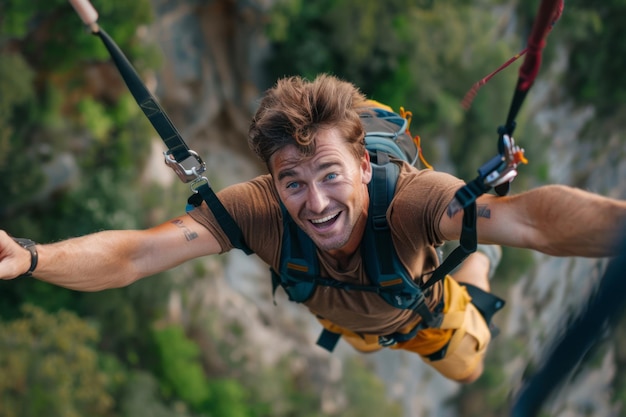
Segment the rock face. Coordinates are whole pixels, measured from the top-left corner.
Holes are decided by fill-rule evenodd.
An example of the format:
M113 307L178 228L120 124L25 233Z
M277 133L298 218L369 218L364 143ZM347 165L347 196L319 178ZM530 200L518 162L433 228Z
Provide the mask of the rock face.
M626 199L626 185L623 180L626 172L626 150L623 137L617 132L607 139L599 136L591 130L584 130L596 115L592 107L575 107L562 89L543 80L531 98L530 108L536 109L531 120L539 129L543 136L552 138L546 148L549 170L547 182L570 185L615 198ZM510 312L504 329L509 338L522 336L526 341L526 356L535 362L542 357L546 348L565 326L565 318L579 311L594 290L607 264L607 259L557 258L536 254L536 267L528 274L520 279L509 291ZM583 365L555 395L546 409L552 416L621 416L621 404L614 404L611 398L615 375L617 371L615 349L609 345L603 359L598 363ZM566 51L561 49L553 65L547 69L547 78L556 77L567 69ZM522 369L510 372L512 376Z
M213 184L218 188L264 173L264 168L248 151L246 139L247 126L261 91L269 85L262 72L260 63L268 48L262 35L264 11L269 5L260 1L245 2L230 0L168 2L164 0L154 0L156 20L149 30L164 54L164 65L157 75L157 95L191 147L206 159ZM537 255L534 269L518 280L503 296L509 301L499 322L504 340L524 339L524 353L505 353L502 366L506 375L505 385L516 386L528 361L540 357L548 339L562 326L563 315L576 307L587 298L606 261L578 259L560 259ZM309 361L315 361L326 370L324 376L316 375L322 385L336 377L336 369L341 369L340 358L353 353L344 345L340 345L338 354L331 356L313 346L319 328L303 309L279 298L278 308L272 304L268 270L253 258L248 258L239 253L225 255L225 267L216 273L215 281L221 295L219 299L204 301L221 304L227 318L230 310L237 317L244 311L247 323L252 323L250 332L258 359L272 363L287 350L296 350ZM539 79L529 98L529 107L537 110L531 119L543 136L553 139L545 145L549 163L548 182L573 185L615 197L626 198L626 148L620 135L596 141L591 131L581 140L583 129L594 116L594 108L575 108L564 92ZM370 356L382 378L388 382L389 395L404 404L407 416L451 416L464 415L450 400L459 392L459 386L439 376L423 365L417 356L389 351ZM614 349L609 349L601 363L583 368L551 402L550 415L570 417L592 415L598 417L619 415L618 407L611 403L609 394L616 370ZM563 71L566 64L566 51L561 51L562 57L548 71L553 75ZM322 401L332 411L334 398L330 395ZM276 339L282 340L281 349L276 348Z
M175 123L184 128L186 140L205 154L210 154L216 143L230 149L234 154L249 155L246 139L247 130L251 115L255 108L262 81L255 70L258 66L266 48L263 44L260 4L224 0L203 2L195 1L171 2L156 0L154 5L157 16L155 23L151 28L152 38L156 40L164 55L164 64L158 76L159 82L157 93Z

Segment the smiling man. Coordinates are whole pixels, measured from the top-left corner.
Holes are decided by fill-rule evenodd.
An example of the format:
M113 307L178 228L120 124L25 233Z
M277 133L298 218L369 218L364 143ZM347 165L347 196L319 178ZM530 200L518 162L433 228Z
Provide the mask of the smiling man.
M341 286L372 286L365 265L372 260L363 256L364 236L368 236L372 166L364 145L364 131L360 118L366 99L353 84L323 74L311 82L298 77L284 78L265 94L250 127L249 142L254 152L265 162L270 173L219 191L218 196L241 230L245 244L272 268L274 282L284 286L292 300L302 302L329 332L340 335L360 352L373 352L387 347L415 352L446 377L461 382L473 382L482 372L484 355L490 340L488 321L469 294L488 294L488 258L479 252L470 256L456 273L424 291L427 310L443 314L443 321L436 327L426 327L421 313L411 308L396 308L375 291L349 290ZM11 279L26 272L44 281L76 290L92 291L123 286L201 256L227 252L234 247L210 209L204 203L187 214L147 230L106 231L42 246L12 239L4 232L0 232L0 279ZM612 256L617 234L626 224L626 203L565 186L546 186L508 197L483 196L479 198L478 239L484 243L529 248L557 256ZM399 168L394 197L385 213L393 248L386 252L398 257L401 270L419 287L439 264L437 246L460 237L462 214L448 215L448 207L463 182L449 174L419 169L399 160L390 161ZM291 251L293 242L308 242L306 256L314 258L317 281L285 284L285 251Z

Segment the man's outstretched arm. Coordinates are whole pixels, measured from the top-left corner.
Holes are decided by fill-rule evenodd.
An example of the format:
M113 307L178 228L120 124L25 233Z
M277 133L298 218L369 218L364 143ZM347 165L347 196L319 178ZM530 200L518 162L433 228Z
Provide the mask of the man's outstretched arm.
M141 278L172 268L190 259L220 252L220 246L212 234L188 215L184 215L147 230L126 230L104 231L51 244L37 245L38 259L37 266L33 275L40 280L71 289L82 291L95 291L126 286ZM27 271L31 263L31 253L19 245L4 231L0 231L0 279L11 279Z
M484 195L477 200L478 230L478 238L480 242L532 249L554 256L570 256L601 257L614 255L617 243L626 226L626 201L613 199L567 186L551 185L541 187L519 194L506 197L496 197L492 195ZM458 238L461 226L462 212L451 217L444 215L440 224L442 233L449 239Z

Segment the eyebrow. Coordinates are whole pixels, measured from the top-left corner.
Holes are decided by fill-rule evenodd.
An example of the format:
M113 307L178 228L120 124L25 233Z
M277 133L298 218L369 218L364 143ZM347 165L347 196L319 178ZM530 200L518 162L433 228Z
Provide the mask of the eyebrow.
M295 169L289 168L290 169L286 169L279 172L277 177L279 181L281 181L286 178L296 176L296 174ZM321 165L316 166L316 171L321 171L325 170L334 166L340 166L341 164L337 161L328 161L330 162L326 162L319 164Z
M278 173L278 180L281 181L285 178L295 176L295 170L291 169L285 169L287 170L283 170Z

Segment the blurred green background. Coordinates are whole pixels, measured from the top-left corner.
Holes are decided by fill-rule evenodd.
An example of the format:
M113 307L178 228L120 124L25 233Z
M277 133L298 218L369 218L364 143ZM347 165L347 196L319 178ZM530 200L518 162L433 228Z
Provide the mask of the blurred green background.
M332 389L343 392L346 406L331 410L321 408L319 389L288 365L250 370L250 362L230 357L225 339L236 340L241 329L221 325L212 305L186 325L164 321L171 291L184 291L185 284L208 275L205 266L197 262L189 268L163 274L127 288L90 294L73 292L26 278L0 284L0 417L69 416L111 417L160 416L280 417L295 416L402 416L402 408L386 396L385 386L363 358L350 358L342 377ZM103 88L93 86L115 72L100 41L86 32L67 0L0 1L0 227L15 236L27 236L39 242L50 242L103 229L148 227L182 212L186 192L147 182L142 175L149 158L154 131L118 80ZM504 121L516 81L518 65L514 65L483 86L469 111L463 111L459 102L473 84L523 48L539 2L495 0L384 0L286 0L267 3L198 0L186 2L192 7L218 7L253 13L268 51L261 64L253 69L229 68L233 73L254 72L256 96L280 76L295 74L311 77L326 71L354 82L370 97L398 108L402 106L413 112L412 131L422 137L426 158L436 166L448 166L463 179L472 179L478 166L495 154L496 127ZM590 127L599 139L624 128L626 47L623 25L626 0L567 0L563 17L549 37L543 69L558 60L558 48L568 49L566 71L544 82L560 85L574 105L591 105L597 110ZM157 74L168 59L146 33L146 27L155 29L169 4L147 1L94 1L103 26L142 74ZM503 415L510 390L503 384L497 356L483 378L460 397L457 415ZM526 122L529 109L524 108L517 128L532 164L522 169L520 188L548 181L544 145L550 139ZM530 268L532 256L522 251L507 252L500 273L504 287ZM615 402L626 393L617 377ZM212 346L209 353L203 342L208 328ZM521 342L507 344L506 349L524 349Z

